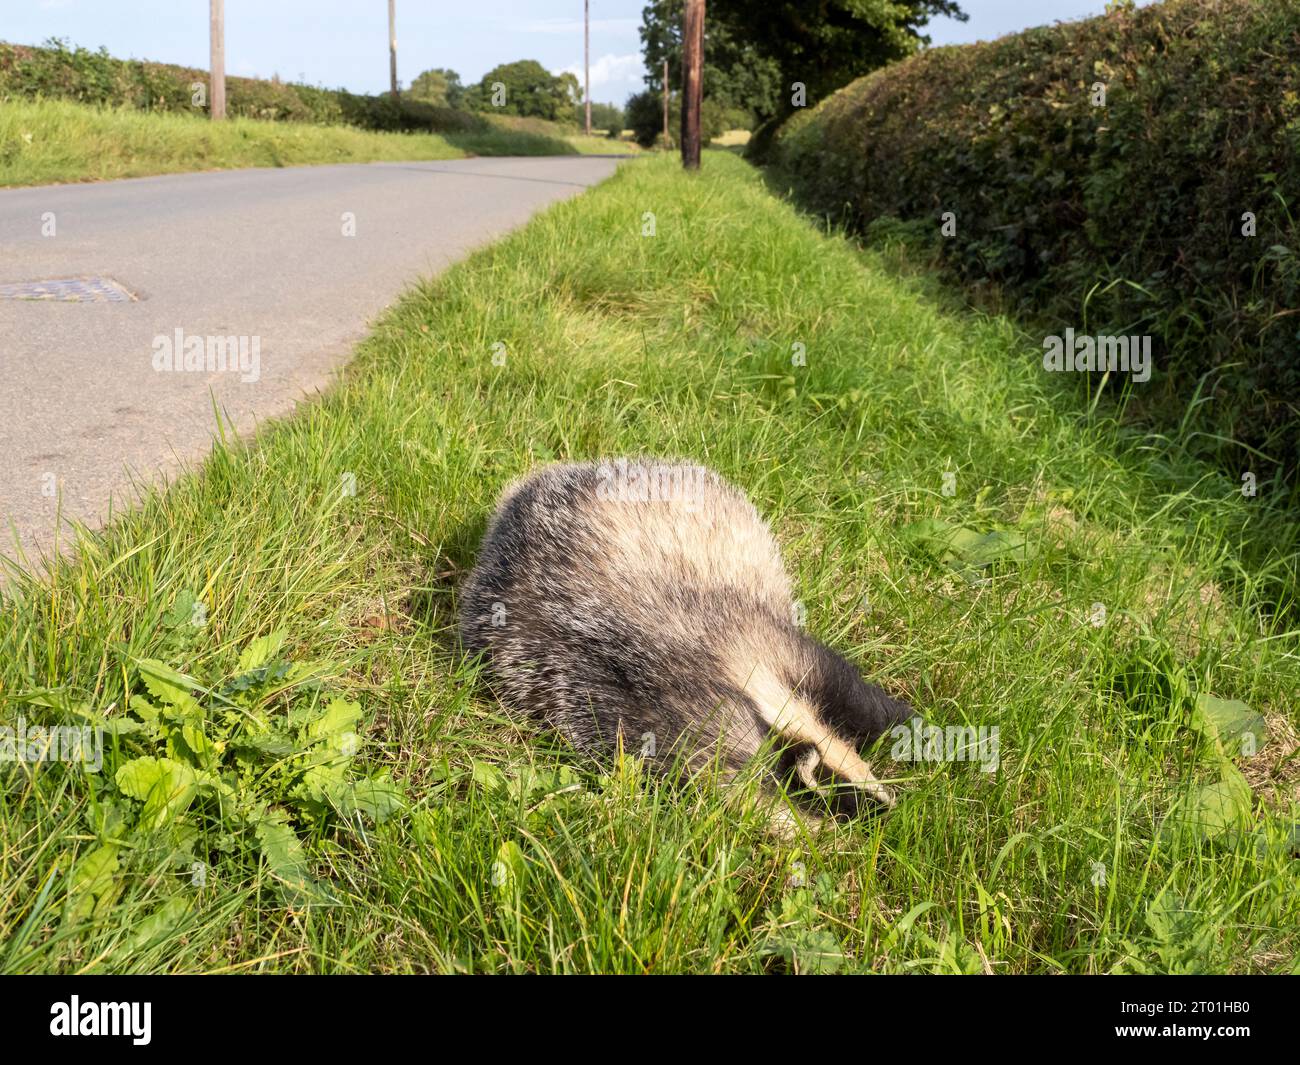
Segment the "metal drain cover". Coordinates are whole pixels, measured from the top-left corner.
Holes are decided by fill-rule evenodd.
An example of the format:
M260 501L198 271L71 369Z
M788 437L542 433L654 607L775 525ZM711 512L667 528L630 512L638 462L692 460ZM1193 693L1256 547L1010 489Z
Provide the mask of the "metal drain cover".
M105 277L69 278L0 284L0 299L39 300L67 302L128 302L136 300L136 296L116 281Z

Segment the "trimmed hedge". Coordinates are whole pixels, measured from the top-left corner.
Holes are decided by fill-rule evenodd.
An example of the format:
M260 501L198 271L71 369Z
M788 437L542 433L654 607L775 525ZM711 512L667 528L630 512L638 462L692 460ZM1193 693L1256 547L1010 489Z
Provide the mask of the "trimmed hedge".
M933 49L860 79L776 131L767 158L810 208L865 231L874 224L920 231L943 263L966 281L993 279L1033 322L1097 334L1151 333L1156 353L1152 410L1167 402L1179 414L1197 395L1210 396L1212 431L1267 449L1293 473L1299 448L1300 366L1300 5L1293 0L1171 0L1138 10L1126 5L1094 19L1026 31L990 43ZM940 235L942 213L956 214L956 235ZM1244 213L1254 213L1256 235L1243 236ZM1094 106L1094 85L1105 85L1105 106Z
M208 71L168 64L112 58L104 49L69 48L65 42L53 40L43 49L0 43L0 101L12 97L64 98L90 104L193 114L203 111L193 104L193 83L208 84ZM226 77L227 113L236 116L267 120L353 126L375 131L486 132L493 128L484 118L467 112L388 95L371 96L271 80Z

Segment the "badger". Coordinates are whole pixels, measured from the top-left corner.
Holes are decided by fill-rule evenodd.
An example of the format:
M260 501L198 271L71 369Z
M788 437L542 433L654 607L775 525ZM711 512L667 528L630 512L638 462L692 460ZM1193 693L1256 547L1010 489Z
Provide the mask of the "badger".
M812 820L893 805L893 795L862 758L860 749L913 716L913 708L865 681L847 660L803 631L776 539L747 496L715 472L697 464L647 459L616 459L598 463L550 465L535 471L506 488L488 524L474 568L458 590L459 626L464 648L484 661L492 688L507 708L541 718L580 751L605 758L622 749L688 774L714 764L730 779L758 755L767 784L789 783Z

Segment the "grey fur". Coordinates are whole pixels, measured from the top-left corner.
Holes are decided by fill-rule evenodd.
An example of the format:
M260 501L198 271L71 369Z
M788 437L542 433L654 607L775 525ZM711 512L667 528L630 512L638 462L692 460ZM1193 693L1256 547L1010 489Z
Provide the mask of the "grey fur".
M856 750L912 716L911 708L862 681L853 666L799 629L787 577L771 530L743 494L711 470L690 464L617 459L609 463L549 466L534 472L505 491L484 537L476 567L460 588L460 630L467 651L484 653L497 692L507 706L542 717L580 750L605 757L619 746L667 765L679 755L692 770L716 759L731 773L754 757L773 733L785 753L778 769L783 773L808 763L809 751L821 751L822 777L847 780L882 802L889 796L855 755L837 754L836 740ZM839 808L856 809L856 796Z

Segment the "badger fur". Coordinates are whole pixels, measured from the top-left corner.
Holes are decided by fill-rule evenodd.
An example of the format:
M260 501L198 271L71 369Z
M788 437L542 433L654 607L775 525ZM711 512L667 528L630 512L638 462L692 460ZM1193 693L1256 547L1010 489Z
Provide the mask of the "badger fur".
M459 590L460 631L468 652L483 652L496 691L508 707L540 716L582 751L605 756L622 749L692 770L717 762L730 775L765 749L780 752L774 770L830 798L835 812L856 812L859 797L890 806L893 797L859 755L859 749L912 716L912 708L863 681L852 664L801 630L777 544L766 523L743 494L710 469L690 464L623 459L597 464L554 465L534 472L506 489L486 531L475 568Z

